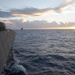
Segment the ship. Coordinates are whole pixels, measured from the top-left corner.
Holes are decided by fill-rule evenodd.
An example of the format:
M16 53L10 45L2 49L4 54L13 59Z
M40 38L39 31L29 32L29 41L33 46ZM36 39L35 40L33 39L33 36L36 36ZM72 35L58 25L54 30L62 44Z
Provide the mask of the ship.
M23 28L20 29L23 30Z
M2 72L5 64L8 58L9 54L11 51L13 47L13 44L15 36L15 32L13 30L7 29L6 28L5 23L1 22L0 23L0 75L2 75Z

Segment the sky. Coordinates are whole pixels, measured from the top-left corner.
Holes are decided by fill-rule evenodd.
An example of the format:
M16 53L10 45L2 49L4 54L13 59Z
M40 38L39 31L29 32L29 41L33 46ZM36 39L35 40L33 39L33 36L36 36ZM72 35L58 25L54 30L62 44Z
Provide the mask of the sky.
M22 29L20 28L29 29L75 29L75 0L0 0L0 22L5 22L7 28L12 29Z

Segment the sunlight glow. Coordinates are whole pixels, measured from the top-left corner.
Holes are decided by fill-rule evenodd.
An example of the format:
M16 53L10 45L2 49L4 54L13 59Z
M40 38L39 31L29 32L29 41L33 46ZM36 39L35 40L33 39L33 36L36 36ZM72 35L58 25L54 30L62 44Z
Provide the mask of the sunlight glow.
M30 15L24 14L12 14L12 16L24 17L32 17Z
M72 2L72 0L66 0L66 2Z
M41 28L44 29L75 29L75 27L51 27L49 28Z
M75 26L74 26L72 27L71 28L71 29L75 29Z
M48 28L27 28L29 29L25 28L28 30L48 30L53 29L57 30L58 29L63 30L67 29L65 30L71 29L75 29L75 28L69 27L52 27Z

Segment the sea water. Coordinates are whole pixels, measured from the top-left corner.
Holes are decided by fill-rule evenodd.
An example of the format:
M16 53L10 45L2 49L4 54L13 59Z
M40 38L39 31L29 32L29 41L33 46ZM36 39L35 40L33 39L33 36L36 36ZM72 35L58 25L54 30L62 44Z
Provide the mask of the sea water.
M14 60L13 60L7 65L6 66L5 75L75 75L75 30L15 30L16 34L16 35L13 47L13 56Z

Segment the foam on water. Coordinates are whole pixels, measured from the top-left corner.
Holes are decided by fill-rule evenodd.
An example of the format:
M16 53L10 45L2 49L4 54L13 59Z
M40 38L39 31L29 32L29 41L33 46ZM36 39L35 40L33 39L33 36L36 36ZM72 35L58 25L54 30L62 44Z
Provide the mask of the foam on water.
M5 71L4 74L7 75L27 75L26 70L23 66L23 65L20 64L20 60L16 59L13 55L13 59L11 61L9 60L11 62L7 62L7 63L4 70ZM7 64L8 64L8 65L7 66Z

